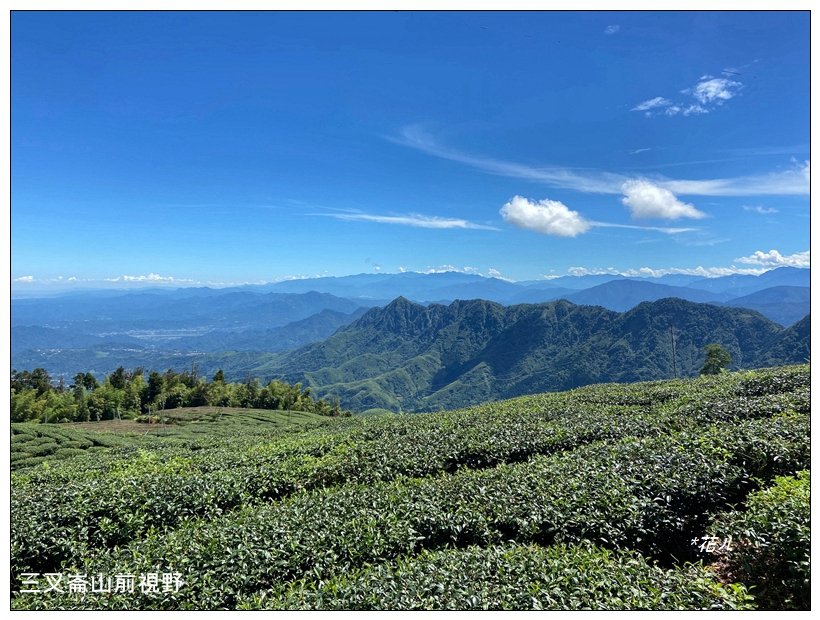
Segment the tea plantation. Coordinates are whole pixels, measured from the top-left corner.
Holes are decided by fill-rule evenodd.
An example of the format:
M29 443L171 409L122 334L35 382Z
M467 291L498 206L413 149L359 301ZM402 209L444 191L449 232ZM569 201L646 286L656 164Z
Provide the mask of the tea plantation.
M106 432L104 426L12 424L11 565L12 609L805 609L809 608L809 457L810 367L792 366L684 380L590 386L439 413L340 419L302 413L234 411L184 412L171 424Z

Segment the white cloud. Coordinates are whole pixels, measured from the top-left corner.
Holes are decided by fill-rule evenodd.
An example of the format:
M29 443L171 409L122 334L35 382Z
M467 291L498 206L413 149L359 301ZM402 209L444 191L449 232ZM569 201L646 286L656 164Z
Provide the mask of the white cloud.
M446 218L435 216L429 216L417 214L412 214L397 216L377 215L361 213L325 213L320 215L346 221L360 221L435 229L467 229L490 230L499 230L494 227L475 223L459 218Z
M620 31L620 25L614 24L613 25L609 25L605 28L604 33L608 35L611 35L616 33Z
M623 183L631 178L624 174L598 170L580 169L552 166L535 166L467 154L441 146L417 126L403 128L400 137L386 137L391 141L442 159L458 162L489 174L538 182L548 186L587 193L608 194L620 194ZM810 164L807 160L803 165L797 164L791 169L751 176L717 179L683 180L660 177L653 177L652 182L677 194L717 196L794 195L809 195L808 171Z
M136 276L124 275L123 274L122 279L126 281L142 281L161 282L165 281L169 282L174 280L173 276L164 277L158 274L154 273L150 273L147 275L140 275Z
M535 202L520 196L515 196L503 206L500 212L505 221L518 227L553 236L573 237L586 232L592 227L630 229L637 230L659 232L666 234L677 234L696 231L696 228L639 226L635 225L610 223L597 221L587 220L576 211L572 211L564 204L558 201L546 199Z
M413 273L429 274L438 273L456 272L461 273L480 275L478 268L467 266L459 268L453 265L446 264L435 267L428 267L421 271L417 271Z
M798 174L802 174L803 179L808 183L810 180L810 161L805 159L801 166L801 164L796 158L792 157L791 159L793 166L793 170L796 170Z
M778 209L764 207L759 205L751 206L744 205L743 209L750 212L754 212L763 215L778 213Z
M112 278L105 278L104 281L109 282L138 282L161 283L183 283L187 284L194 283L194 280L176 278L172 276L162 276L153 272L146 275L123 275Z
M709 113L707 109L697 104L691 104L683 109L681 113L685 116L689 116L693 114L704 114Z
M774 268L786 266L805 268L810 267L810 251L801 252L783 257L776 249L768 252L756 251L752 255L734 259L734 262L744 265L751 265L755 267L739 267L733 264L727 267L706 267L700 266L692 268L658 268L644 267L619 270L611 267L605 268L572 267L567 270L567 274L578 276L607 274L628 277L659 277L672 274L689 275L710 278L732 275L759 275Z
M760 265L768 269L785 266L808 268L810 265L810 250L790 255L784 256L778 251L773 249L768 252L758 251L749 256L741 257L735 259L736 262L744 264Z
M670 190L659 186L644 179L632 179L623 184L622 189L624 196L622 200L623 204L628 207L633 218L650 218L677 219L682 217L699 219L707 216L692 205L679 201Z
M572 211L561 202L546 199L537 202L533 202L523 197L516 195L500 209L500 213L504 220L520 228L532 230L546 235L565 237L574 237L587 231L592 226L576 211Z
M618 271L613 268L605 268L607 269L595 268L591 269L584 267L570 267L567 271L568 274L574 276L601 275L621 275Z
M458 273L478 276L486 278L495 278L511 282L515 281L503 275L501 271L490 266L485 273L478 268L473 266L466 266L460 267L450 264L445 264L437 266L429 266L424 269L411 269L404 267L399 268L400 273L436 274L445 273Z
M657 278L667 275L687 275L710 278L732 275L759 275L768 270L764 268L757 269L753 268L723 267L706 267L699 266L694 268L656 268L644 267L619 270L610 267L605 269L580 267L573 267L567 270L568 274L577 276L590 275L618 275L626 277L634 277Z
M56 290L61 290L67 287L115 287L119 285L124 288L138 288L144 285L172 285L181 287L195 285L209 285L222 286L248 284L248 282L240 283L230 283L202 282L197 280L160 275L155 273L150 273L146 275L123 275L115 277L101 278L87 278L72 276L35 277L30 275L13 279L13 283L34 284L40 287Z
M723 78L716 78L706 79L711 76L702 76L701 81L693 87L692 95L702 104L709 104L714 103L719 105L735 96L738 90L742 87L742 83Z
M633 111L646 111L654 109L660 107L664 107L669 106L673 103L671 101L663 97L658 96L640 103L630 110Z
M690 103L675 101L660 96L641 102L630 111L643 111L646 116L653 116L657 113L662 113L667 116L674 116L681 114L686 117L697 114L707 114L716 106L720 106L726 101L736 96L743 86L741 82L723 78L716 78L710 75L702 75L694 87L681 90L681 94L694 98L698 103Z

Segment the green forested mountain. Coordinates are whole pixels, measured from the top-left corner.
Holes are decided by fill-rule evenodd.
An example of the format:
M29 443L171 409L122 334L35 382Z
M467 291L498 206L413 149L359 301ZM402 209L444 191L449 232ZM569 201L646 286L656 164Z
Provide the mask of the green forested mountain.
M280 358L269 370L289 380L306 382L320 394L338 396L344 406L354 409L429 410L454 407L533 392L561 390L596 382L624 382L696 375L703 364L705 344L722 344L732 355L732 369L806 361L808 349L807 319L786 330L754 311L694 303L674 298L642 303L624 314L597 307L576 305L566 301L508 306L482 300L458 301L446 306L435 304L425 307L400 297L384 308L372 308L362 318L322 342L310 345ZM673 368L672 336L676 342Z
M810 314L770 340L756 359L756 365L761 367L779 363L775 360L785 359L807 363L810 359Z

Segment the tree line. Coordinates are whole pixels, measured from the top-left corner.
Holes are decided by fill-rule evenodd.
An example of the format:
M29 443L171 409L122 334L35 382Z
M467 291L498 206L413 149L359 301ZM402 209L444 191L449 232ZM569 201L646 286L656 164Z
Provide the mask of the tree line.
M219 369L210 380L199 376L195 365L190 371L178 372L170 369L163 373L152 371L147 374L142 368L127 370L121 366L100 382L91 372L77 373L69 386L62 377L55 383L44 368L11 372L11 421L72 422L151 417L166 409L203 406L254 408L311 412L331 416L351 415L341 409L337 399L331 402L312 398L309 387L272 380L263 386L258 379L248 376L244 382L226 382L223 371Z

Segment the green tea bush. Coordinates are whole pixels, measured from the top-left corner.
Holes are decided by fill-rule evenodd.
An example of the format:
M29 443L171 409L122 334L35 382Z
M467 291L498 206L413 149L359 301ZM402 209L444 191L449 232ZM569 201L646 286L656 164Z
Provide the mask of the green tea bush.
M746 373L742 373L733 390L735 394L742 396L757 396L794 391L808 384L810 377L809 366L803 365L753 371Z
M85 450L73 447L67 447L65 448L60 448L54 452L56 458L67 458L85 454Z
M707 569L693 564L669 570L652 565L641 555L628 551L614 552L589 545L541 547L508 545L485 548L447 549L401 558L397 562L370 566L350 575L343 575L324 582L299 582L239 601L239 609L414 610L737 610L753 609L751 598L742 586L723 587Z
M731 536L732 543L729 549L722 552L718 565L727 578L740 581L752 587L751 591L761 609L781 609L810 610L810 473L803 470L794 477L778 477L772 486L749 496L745 510L732 512L722 516L713 527L714 533L723 539Z
M45 439L39 440L25 444L23 451L32 456L42 456L55 453L59 446L57 443L50 439Z
M20 468L37 466L50 460L46 457L34 457L24 453L24 458L21 458L12 462L12 467L20 467Z
M154 566L174 566L192 581L184 592L167 596L130 598L122 604L159 608L232 608L241 597L286 582L305 578L324 579L376 562L439 547L498 544L510 540L543 544L591 542L614 548L634 548L668 561L691 551L690 538L703 531L706 512L721 510L753 488L754 478L769 471L786 472L806 467L809 458L808 425L805 418L786 417L775 420L756 420L734 425L723 425L667 436L594 443L570 452L536 457L528 462L429 478L368 485L352 485L299 494L283 502L244 509L222 517L185 523L169 534L149 534L120 550L87 551L83 565L62 565L87 574L148 571ZM36 600L28 597L17 605L69 605L73 599ZM100 601L88 598L81 602L92 607ZM70 549L63 549L64 557L78 557ZM13 546L12 557L19 557L21 550Z
M319 488L346 482L372 482L404 476L420 476L455 470L460 466L486 467L500 462L522 460L531 455L569 449L595 439L660 432L648 422L625 415L582 413L552 422L539 422L539 416L523 413L515 420L509 412L502 423L480 417L472 422L456 424L451 416L417 416L399 423L377 423L360 430L356 428L335 434L320 433L311 439L266 444L255 438L221 443L195 453L185 449L153 449L154 459L139 458L134 449L122 448L120 460L73 461L70 469L52 468L47 473L31 472L27 484L16 484L12 492L14 538L19 541L20 558L28 568L46 571L54 569L57 558L72 559L65 555L67 540L76 553L84 553L87 547L110 547L128 542L153 528L170 529L185 518L211 518L235 507L284 497L301 489ZM186 458L190 465L185 471L161 476L164 460ZM59 554L44 552L42 547L58 549L47 541L61 541ZM31 517L46 512L51 516L46 522ZM130 463L124 470L116 465L127 457ZM103 532L100 524L113 523ZM25 542L36 537L37 546ZM39 549L26 555L25 548Z

